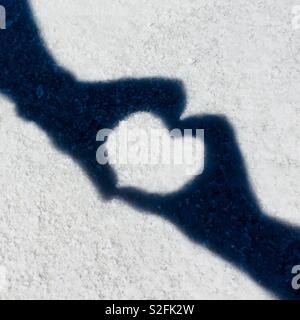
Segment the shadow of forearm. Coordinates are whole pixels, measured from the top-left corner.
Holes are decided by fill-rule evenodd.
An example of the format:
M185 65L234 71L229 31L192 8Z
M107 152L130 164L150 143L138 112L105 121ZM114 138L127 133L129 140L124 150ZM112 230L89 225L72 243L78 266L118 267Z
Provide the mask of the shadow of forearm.
M134 189L122 189L118 197L136 208L159 216L171 222L191 240L206 247L237 267L266 289L281 299L300 299L299 292L292 288L291 283L293 276L291 272L294 265L300 264L300 229L269 217L261 212L258 206L247 201L241 202L239 206L231 205L227 207L223 204L208 208L205 204L201 205L196 196L188 197L177 200L171 196L166 198Z

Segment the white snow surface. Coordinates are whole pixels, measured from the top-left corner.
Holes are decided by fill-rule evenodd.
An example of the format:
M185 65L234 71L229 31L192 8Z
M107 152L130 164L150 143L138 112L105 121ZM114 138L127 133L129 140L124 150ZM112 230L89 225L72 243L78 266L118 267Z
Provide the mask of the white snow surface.
M291 10L296 1L224 0L171 0L167 1L151 0L54 0L32 0L31 4L46 44L56 61L82 81L97 81L133 77L167 77L180 79L184 82L188 97L184 117L205 113L226 115L236 130L240 146L247 165L252 185L263 210L270 215L300 226L300 87L300 30L294 30L291 23ZM14 104L5 97L0 95L0 189L0 265L7 269L7 287L0 292L1 299L273 299L272 295L225 260L186 238L175 226L157 216L141 212L120 201L104 201L84 173L74 161L54 147L45 133L33 123L26 122L17 116ZM134 177L130 172L125 175L126 182L163 192L169 183L158 185L156 176L144 166ZM179 187L183 177L167 171L165 179Z

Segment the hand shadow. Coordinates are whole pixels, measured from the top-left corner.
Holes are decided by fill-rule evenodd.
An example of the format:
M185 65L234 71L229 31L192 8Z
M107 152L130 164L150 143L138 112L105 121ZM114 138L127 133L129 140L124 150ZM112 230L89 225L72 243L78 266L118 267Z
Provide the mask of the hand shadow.
M185 93L181 82L177 80L160 78L126 79L103 82L79 82L69 72L58 66L46 49L33 19L28 3L24 0L12 2L8 0L3 3L7 12L7 30L0 31L0 64L1 68L0 79L0 91L12 99L16 104L18 115L26 120L33 121L47 133L56 147L69 155L78 162L98 188L104 198L109 199L115 194L116 176L109 165L101 166L96 163L96 154L99 144L96 140L97 132L101 129L112 129L122 120L126 118L131 114L138 111L150 112L159 116L168 126L172 126L172 119L176 119L183 110L185 103Z
M224 116L207 115L199 117L192 117L177 123L177 128L186 129L204 129L205 133L205 167L203 173L179 191L171 194L163 195L149 193L133 188L119 188L118 197L139 209L156 214L172 222L193 241L205 246L236 266L278 297L286 299L300 299L299 292L292 288L291 281L293 277L291 271L294 266L300 263L300 230L268 216L262 212L252 191L249 183L245 166L233 129Z
M2 2L7 11L7 30L0 30L0 91L15 102L19 116L34 122L48 134L55 146L78 162L98 189L103 197L108 199L114 197L121 199L136 207L159 215L172 222L189 237L194 241L209 248L244 271L260 284L281 298L299 298L299 293L291 288L292 266L300 263L300 230L271 218L261 212L249 185L244 163L235 138L233 130L225 118L214 116L193 117L184 121L179 120L186 102L185 92L181 82L176 80L158 78L144 79L124 79L109 82L87 83L77 81L69 72L58 66L45 48L35 24L27 0L14 1L6 0ZM206 150L205 171L181 191L164 196L149 194L136 189L116 189L116 176L110 166L100 166L96 161L96 151L99 146L96 142L96 133L103 128L114 128L123 119L138 111L148 111L160 117L168 128L204 129Z

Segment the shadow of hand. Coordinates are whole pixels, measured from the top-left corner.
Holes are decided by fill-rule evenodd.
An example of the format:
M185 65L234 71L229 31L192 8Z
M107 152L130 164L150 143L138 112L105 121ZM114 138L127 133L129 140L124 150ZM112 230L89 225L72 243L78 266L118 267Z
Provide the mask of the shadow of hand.
M205 129L205 165L204 172L188 184L181 190L172 194L162 195L144 192L135 188L119 188L118 197L139 209L156 214L172 222L192 240L205 246L240 268L260 284L281 298L299 298L299 293L291 287L292 276L291 271L294 265L300 264L300 233L298 229L269 217L261 212L249 183L245 166L233 129L224 117L207 115L202 117L192 117L182 121L178 121L177 127L182 129Z
M205 135L205 167L203 173L195 176L193 180L178 191L170 194L164 195L153 193L149 193L133 188L118 188L118 195L119 197L142 209L156 213L162 214L170 219L175 218L174 212L188 210L188 212L181 213L180 218L184 224L194 223L194 219L201 221L203 229L207 228L206 222L214 220L220 221L222 213L227 221L231 216L229 210L236 205L241 206L242 202L246 205L253 206L255 200L250 188L245 167L243 161L233 130L225 117L205 115L201 117L192 117L182 121L178 120L175 127L182 130L187 129L192 129L194 133L196 129L204 129ZM179 216L176 214L176 220Z

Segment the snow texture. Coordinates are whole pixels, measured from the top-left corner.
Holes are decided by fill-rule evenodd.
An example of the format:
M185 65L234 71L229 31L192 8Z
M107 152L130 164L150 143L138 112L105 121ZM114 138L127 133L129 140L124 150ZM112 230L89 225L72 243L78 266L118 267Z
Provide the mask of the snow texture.
M225 0L172 0L166 1L126 0L59 0L51 1L31 0L32 7L47 46L56 61L81 80L97 81L131 77L161 76L182 79L189 97L184 117L205 113L226 115L234 126L254 190L264 211L270 215L300 226L300 131L299 127L300 115L299 65L300 31L293 29L291 11L295 1ZM175 226L156 215L145 214L118 200L104 201L76 163L53 146L46 134L33 123L20 119L16 113L14 103L1 95L0 100L0 189L0 265L7 268L7 287L0 292L1 299L273 299L273 295L223 259L186 238ZM138 172L139 179L148 176L145 185L160 191L157 179L144 169ZM164 178L180 185L182 177L171 174ZM125 180L130 183L130 173Z

